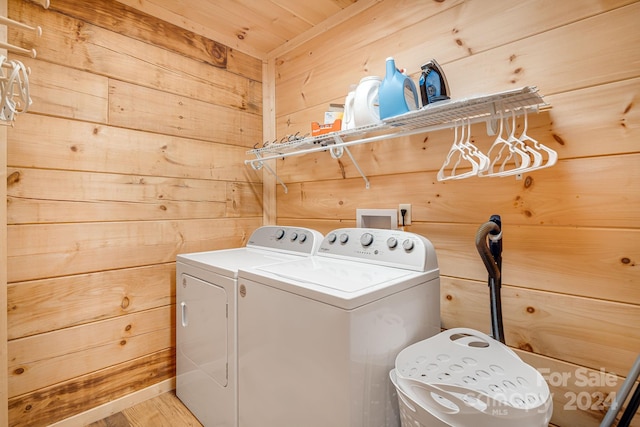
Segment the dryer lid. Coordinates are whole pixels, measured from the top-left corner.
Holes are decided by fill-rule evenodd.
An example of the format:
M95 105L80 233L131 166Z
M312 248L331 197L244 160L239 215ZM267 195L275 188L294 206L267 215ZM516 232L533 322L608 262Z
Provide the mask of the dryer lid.
M300 258L301 256L282 253L274 251L244 247L224 250L219 250L177 255L177 261L194 266L231 278L237 278L238 270L253 267L287 261Z

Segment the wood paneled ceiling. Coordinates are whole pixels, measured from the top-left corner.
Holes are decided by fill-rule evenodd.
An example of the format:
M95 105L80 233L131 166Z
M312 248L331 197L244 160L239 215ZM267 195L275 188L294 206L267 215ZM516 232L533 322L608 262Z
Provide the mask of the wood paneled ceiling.
M122 3L156 17L224 44L232 48L262 59L274 56L280 51L324 31L382 0L118 0Z

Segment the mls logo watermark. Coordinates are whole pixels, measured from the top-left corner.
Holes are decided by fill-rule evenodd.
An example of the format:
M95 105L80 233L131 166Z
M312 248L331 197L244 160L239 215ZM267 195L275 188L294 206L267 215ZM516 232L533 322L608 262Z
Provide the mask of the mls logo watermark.
M606 411L614 400L616 395L615 391L607 393L601 391L579 390L586 388L617 388L618 378L615 374L609 373L603 368L596 372L590 370L586 368L581 367L572 372L564 371L561 372L553 371L547 368L539 368L538 370L549 386L559 388L570 388L571 390L564 393L564 396L567 400L563 408L565 410L583 410Z

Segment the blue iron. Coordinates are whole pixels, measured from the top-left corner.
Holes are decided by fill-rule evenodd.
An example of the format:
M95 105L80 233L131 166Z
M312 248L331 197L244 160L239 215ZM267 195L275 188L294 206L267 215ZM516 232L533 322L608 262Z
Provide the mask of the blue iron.
M422 102L423 107L436 102L450 99L448 83L442 69L435 59L433 59L421 66L422 72L419 82Z

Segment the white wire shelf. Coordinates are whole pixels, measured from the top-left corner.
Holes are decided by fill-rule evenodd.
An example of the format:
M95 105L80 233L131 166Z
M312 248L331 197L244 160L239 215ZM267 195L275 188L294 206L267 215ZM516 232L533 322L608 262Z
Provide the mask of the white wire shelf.
M265 167L287 191L287 187L272 169L264 161L329 150L332 157L339 158L346 152L365 181L367 189L370 183L347 148L350 146L449 128L463 120L472 123L486 122L489 135L495 134L498 120L506 113L520 115L527 109L538 111L549 108L538 91L537 87L527 86L522 88L494 94L456 100L441 101L407 113L389 118L375 124L337 132L279 143L273 143L247 151L254 159L245 160L245 164L250 165L257 170Z

